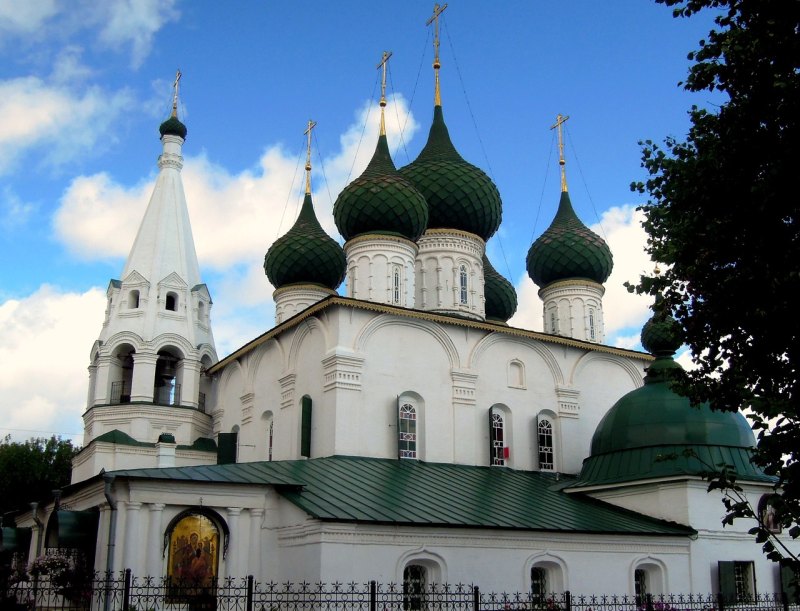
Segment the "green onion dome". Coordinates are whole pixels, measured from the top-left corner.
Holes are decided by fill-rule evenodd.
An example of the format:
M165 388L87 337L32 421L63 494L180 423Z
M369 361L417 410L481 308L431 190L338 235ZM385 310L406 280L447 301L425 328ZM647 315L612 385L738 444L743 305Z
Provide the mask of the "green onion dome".
M434 116L427 143L415 161L401 169L400 173L409 179L426 198L430 215L427 228L457 229L476 234L486 241L495 233L500 224L502 216L502 204L500 195L494 183L483 171L464 160L452 144L443 116L442 107L438 104L434 109Z
M518 304L516 292L511 282L498 273L484 253L482 260L483 264L485 307L486 320L505 323L512 317L516 310Z
M165 135L171 135L178 136L185 140L187 133L187 128L177 117L173 115L161 124L159 128L159 131L162 137Z
M768 479L750 460L751 449L756 445L751 427L741 413L712 410L708 403L692 406L689 398L679 395L673 388L675 376L683 370L672 356L680 342L677 323L668 315L657 315L643 328L642 343L656 352L656 358L647 370L644 386L628 393L618 400L597 426L591 442L591 456L584 461L578 485L585 485L685 475L699 475L714 468L721 463L732 465L741 478L762 480Z
M543 287L555 281L571 278L585 278L601 284L607 279L611 272L613 264L611 251L605 241L583 224L574 212L568 192L562 191L558 212L550 226L530 247L527 257L527 270L530 277L538 286Z
M265 257L264 268L271 283L277 289L286 285L299 283L321 285L332 290L337 288L344 279L346 268L346 259L342 248L320 226L313 209L311 195L307 193L297 220L290 230L272 244Z
M374 154L365 171L340 193L334 205L334 218L337 228L346 241L364 234L378 234L400 236L415 242L425 231L428 219L428 209L423 197L411 182L399 174L391 158L386 135L381 135Z

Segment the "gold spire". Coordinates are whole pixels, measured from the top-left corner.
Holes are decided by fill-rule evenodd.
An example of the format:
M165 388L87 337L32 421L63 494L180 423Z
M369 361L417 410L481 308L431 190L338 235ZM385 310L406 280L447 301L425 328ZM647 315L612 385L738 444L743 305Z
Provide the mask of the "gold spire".
M380 120L380 135L386 135L384 111L387 104L386 99L386 84L387 64L389 59L392 55L392 51L384 51L383 53L381 62L377 65L377 69L382 69L381 95L380 102L381 111Z
M434 100L435 106L441 106L440 84L439 77L440 62L439 57L439 47L440 43L439 36L439 17L447 7L447 2L443 5L435 4L433 14L426 22L426 27L434 22L434 60L433 65L435 77L435 85Z
M177 118L178 92L179 86L179 82L182 75L179 69L176 72L175 79L173 83L173 100L171 116Z
M558 113L556 122L550 129L558 128L559 161L561 177L561 191L566 192L568 191L566 179L565 167L564 148L563 141L562 126L569 118L569 116L564 116Z
M307 155L305 168L306 172L306 188L305 193L310 196L311 192L311 147L312 131L317 124L314 120L309 120L304 134L307 135Z

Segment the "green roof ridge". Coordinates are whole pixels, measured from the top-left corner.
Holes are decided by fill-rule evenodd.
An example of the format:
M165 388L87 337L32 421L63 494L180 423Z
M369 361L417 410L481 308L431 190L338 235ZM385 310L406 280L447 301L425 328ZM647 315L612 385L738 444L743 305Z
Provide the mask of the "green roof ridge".
M538 286L543 287L553 282L570 278L585 278L601 284L606 281L613 268L612 254L605 240L591 230L579 219L574 210L568 192L562 191L557 212L551 224L531 246L528 252L526 265L529 276Z
M294 224L288 232L274 242L265 255L264 269L272 285L277 289L290 284L304 283L320 285L333 290L339 286L344 278L346 270L346 258L340 245L322 229L314 211L311 195L306 193L300 212Z

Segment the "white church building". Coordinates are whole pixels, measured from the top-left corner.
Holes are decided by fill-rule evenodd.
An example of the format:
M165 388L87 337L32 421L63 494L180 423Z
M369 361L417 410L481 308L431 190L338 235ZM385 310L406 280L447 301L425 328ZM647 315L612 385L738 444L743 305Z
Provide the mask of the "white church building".
M72 484L49 502L36 504L4 529L4 545L25 541L29 559L58 548L80 549L100 572L130 568L134 575L186 577L190 570L217 577L254 575L260 581L476 583L485 591L608 593L614 594L723 592L739 601L758 592L781 592L780 568L765 558L743 519L722 528L723 505L700 475L709 465L732 464L752 504L766 511L773 482L749 462L754 437L743 415L693 407L671 391L668 379L679 343L672 319L656 314L642 332L643 353L604 345L603 293L613 262L607 243L577 219L563 173L558 213L527 253L527 268L543 299L544 333L508 326L518 302L513 287L487 260L484 246L502 222L502 199L491 178L459 155L443 118L437 59L433 116L427 143L411 165L395 168L383 127L369 166L338 195L333 212L343 247L319 226L312 201L310 152L304 203L294 226L270 247L263 266L275 290L276 325L220 361L212 334L212 292L201 280L181 178L182 150L188 129L178 118L176 92L172 116L160 126L159 176L120 279L110 280L102 329L90 352L84 447L74 460Z

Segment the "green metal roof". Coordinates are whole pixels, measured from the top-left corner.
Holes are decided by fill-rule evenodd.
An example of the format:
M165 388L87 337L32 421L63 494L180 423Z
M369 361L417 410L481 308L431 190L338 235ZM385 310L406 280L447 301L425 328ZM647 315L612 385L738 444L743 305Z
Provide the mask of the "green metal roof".
M305 283L316 284L335 290L345 278L346 258L340 245L322 229L314 212L311 195L307 193L304 198L303 205L296 221L290 230L272 244L265 257L264 268L269 280L276 289L290 284Z
M380 135L373 157L363 173L343 189L335 201L333 211L335 224L346 241L363 234L381 234L401 236L413 241L417 240L426 229L428 221L428 207L423 196L410 181L398 172L391 157L386 136Z
M514 315L518 304L517 296L513 285L494 268L485 253L483 259L483 264L485 303L485 314L487 320L506 322Z
M548 229L531 245L527 257L527 270L531 278L538 286L543 287L555 281L571 278L586 278L601 284L605 282L612 270L613 264L611 251L605 241L583 224L574 212L568 192L562 192L557 213Z
M476 234L487 241L497 230L502 219L502 202L496 185L482 170L464 160L452 144L447 126L444 121L442 107L437 104L434 108L434 115L427 142L415 161L400 169L400 173L411 181L426 199L430 213L427 228L457 229Z
M695 532L689 527L648 517L603 503L582 495L566 494L560 490L570 479L546 473L404 460L336 456L320 459L117 471L112 473L120 478L213 483L272 485L288 500L313 517L325 521L484 528L595 533L686 536Z
M187 133L187 128L177 117L172 116L160 125L159 130L162 137L165 135L173 135L178 136L185 140Z

